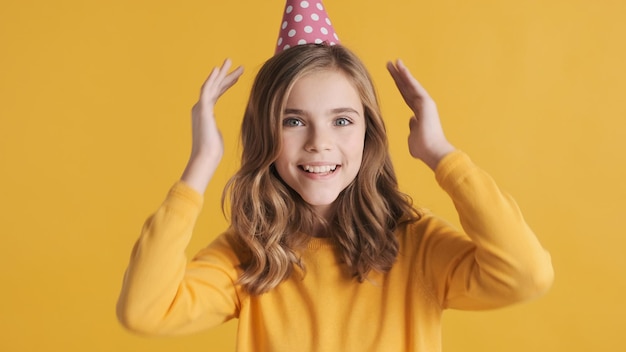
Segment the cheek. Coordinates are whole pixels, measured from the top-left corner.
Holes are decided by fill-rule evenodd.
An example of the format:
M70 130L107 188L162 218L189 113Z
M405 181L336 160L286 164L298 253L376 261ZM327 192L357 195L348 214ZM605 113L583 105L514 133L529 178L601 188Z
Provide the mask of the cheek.
M362 156L364 150L365 140L364 134L358 134L353 136L346 140L349 150L352 152L353 157L358 155Z
M354 174L358 173L362 167L364 154L364 142L358 139L354 139L349 143L345 145L346 155L349 162L350 168Z
M292 161L293 157L289 151L293 151L293 147L288 144L283 143L283 148L274 162L275 169L280 177L284 180L287 176L288 178L290 161Z
M302 137L297 134L293 133L288 133L290 134L285 134L283 135L281 140L282 142L282 146L281 155L286 154L287 157L291 151L292 152L298 148L299 148L302 142Z

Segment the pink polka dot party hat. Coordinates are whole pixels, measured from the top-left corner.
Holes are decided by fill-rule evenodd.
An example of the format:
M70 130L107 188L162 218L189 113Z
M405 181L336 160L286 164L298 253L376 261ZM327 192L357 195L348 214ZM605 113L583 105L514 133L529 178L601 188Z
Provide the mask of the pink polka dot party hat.
M339 40L321 0L287 0L279 33L277 45L275 53L278 53L291 47L302 44L313 43L333 45L339 43Z

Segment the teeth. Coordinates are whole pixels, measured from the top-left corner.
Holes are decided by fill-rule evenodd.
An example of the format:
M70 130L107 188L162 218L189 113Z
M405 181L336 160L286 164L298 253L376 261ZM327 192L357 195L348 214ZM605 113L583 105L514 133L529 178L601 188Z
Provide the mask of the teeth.
M331 171L335 171L337 166L338 165L328 165L320 166L302 165L303 169L308 172L313 173L327 173Z

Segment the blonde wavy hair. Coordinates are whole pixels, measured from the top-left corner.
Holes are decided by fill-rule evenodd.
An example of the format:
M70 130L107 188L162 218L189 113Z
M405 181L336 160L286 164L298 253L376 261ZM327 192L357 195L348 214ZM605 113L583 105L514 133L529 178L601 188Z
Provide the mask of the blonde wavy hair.
M341 262L359 282L364 281L371 270L386 272L391 268L398 254L398 241L394 233L398 227L419 218L420 214L414 209L410 198L398 190L397 181L388 150L388 142L375 91L371 78L362 62L351 51L340 45L308 44L294 47L277 54L264 64L255 78L241 128L242 156L240 169L229 181L224 191L223 205L227 197L230 201L231 213L230 241L241 259L243 272L238 282L251 294L261 294L271 290L293 274L295 267L305 269L297 253L305 247L315 225L322 224L328 235L338 244ZM356 178L338 197L334 204L336 211L329 224L322 218L299 195L283 182L273 166L282 149L282 121L287 99L295 82L302 77L323 70L340 70L351 79L361 98L365 112L366 128L362 165Z

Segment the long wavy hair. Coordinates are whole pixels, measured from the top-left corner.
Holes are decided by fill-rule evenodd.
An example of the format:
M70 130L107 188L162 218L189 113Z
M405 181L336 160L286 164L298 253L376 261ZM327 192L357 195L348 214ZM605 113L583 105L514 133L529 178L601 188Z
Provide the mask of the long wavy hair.
M230 241L241 259L243 272L238 282L251 294L261 294L271 290L293 274L296 267L306 270L297 253L306 246L315 225L322 226L339 247L340 259L352 275L361 283L371 270L386 272L391 268L398 254L398 241L394 233L398 227L419 218L420 214L413 208L411 199L399 191L388 149L388 142L375 91L371 78L362 62L351 51L340 45L308 44L295 46L272 57L263 65L255 79L241 127L242 156L240 170L230 179L224 191L223 200L230 199L231 215ZM356 178L337 198L334 205L335 213L329 223L315 213L312 207L308 204L280 178L273 165L282 149L282 121L287 99L294 84L302 77L323 70L339 70L349 77L360 96L364 109L366 127L362 165Z

